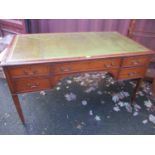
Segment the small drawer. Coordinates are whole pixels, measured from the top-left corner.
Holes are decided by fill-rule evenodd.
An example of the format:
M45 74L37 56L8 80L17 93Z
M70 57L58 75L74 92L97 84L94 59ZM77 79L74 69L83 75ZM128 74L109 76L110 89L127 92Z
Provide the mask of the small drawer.
M13 80L14 84L14 88L16 89L16 92L23 93L21 92L26 92L37 91L51 88L51 84L49 79L47 78L18 78L20 79L15 79Z
M152 57L149 56L138 56L134 57L128 57L123 59L122 67L124 67L137 66L148 65L149 61L150 63L150 58Z
M122 80L125 79L134 79L144 77L144 76L146 69L146 68L141 67L137 67L135 68L121 69L120 73L119 74L119 78L117 78Z
M53 66L52 71L53 73L58 74L70 73L77 72L89 71L106 70L115 68L119 68L120 64L120 59L103 59L99 60L95 60L83 61L76 62L62 63L58 63Z
M44 65L38 64L40 65L28 65L18 66L14 66L9 68L9 73L10 73L12 77L22 77L33 76L44 75L48 75L49 73L49 65L42 64Z

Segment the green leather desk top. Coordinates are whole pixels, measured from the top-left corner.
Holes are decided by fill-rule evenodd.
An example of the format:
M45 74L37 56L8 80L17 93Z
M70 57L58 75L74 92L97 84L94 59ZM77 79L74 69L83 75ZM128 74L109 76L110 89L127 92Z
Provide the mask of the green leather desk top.
M52 59L61 58L84 57L88 57L102 55L121 54L139 52L145 52L150 50L144 47L132 40L116 32L81 32L79 33L55 33L39 34L35 34L17 35L11 48L10 54L9 55L7 59L7 62L31 61L36 60L41 60Z

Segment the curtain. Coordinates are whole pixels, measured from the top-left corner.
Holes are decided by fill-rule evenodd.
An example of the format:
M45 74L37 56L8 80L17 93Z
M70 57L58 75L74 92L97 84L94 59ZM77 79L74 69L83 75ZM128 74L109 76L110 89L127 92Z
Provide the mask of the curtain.
M86 31L84 32L95 31L117 31L121 33L126 35L127 33L130 20L116 19L78 19L38 19L40 20L32 19L31 22L31 33L39 33L58 32L81 32Z
M31 19L30 22L31 24L30 33L39 33L58 32L80 32L99 31L117 31L125 35L127 35L130 24L131 19ZM155 20L148 20L144 19L142 20L136 20L136 23L134 31L136 32L137 31L154 32L154 35L155 33ZM134 39L147 47L153 50L155 50L155 35L154 36L147 36L142 33L140 34L135 33L133 39Z

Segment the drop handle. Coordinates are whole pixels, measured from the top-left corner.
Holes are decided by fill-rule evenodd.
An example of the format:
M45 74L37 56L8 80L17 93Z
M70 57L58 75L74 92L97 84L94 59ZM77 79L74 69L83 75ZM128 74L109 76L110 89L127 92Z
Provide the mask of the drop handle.
M133 60L133 64L136 65L138 65L140 62L140 60Z
M129 76L133 76L137 74L137 72L132 72L128 73Z
M28 75L28 71L24 70L23 69L23 73L26 75Z
M35 83L33 84L28 83L27 86L31 88L35 88L39 86L39 83Z
M63 72L66 72L71 71L71 68L67 67L62 67L59 69Z
M32 74L36 74L37 72L38 71L34 70L33 69Z
M104 67L108 68L113 66L116 65L112 62L109 64L104 64Z
M23 70L23 73L26 75L33 75L37 73L37 72L38 71L34 70L30 72L26 70Z

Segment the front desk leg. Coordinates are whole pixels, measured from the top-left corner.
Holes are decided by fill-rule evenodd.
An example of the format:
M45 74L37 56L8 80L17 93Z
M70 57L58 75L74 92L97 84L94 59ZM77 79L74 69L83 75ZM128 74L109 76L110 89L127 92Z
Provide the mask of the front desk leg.
M25 121L23 113L21 107L18 96L17 94L12 94L12 98L14 102L16 109L21 120L24 125L25 123Z
M133 104L135 100L137 91L139 90L141 83L143 79L142 78L138 78L140 79L137 79L135 89L134 87L133 93L131 97L131 104Z

